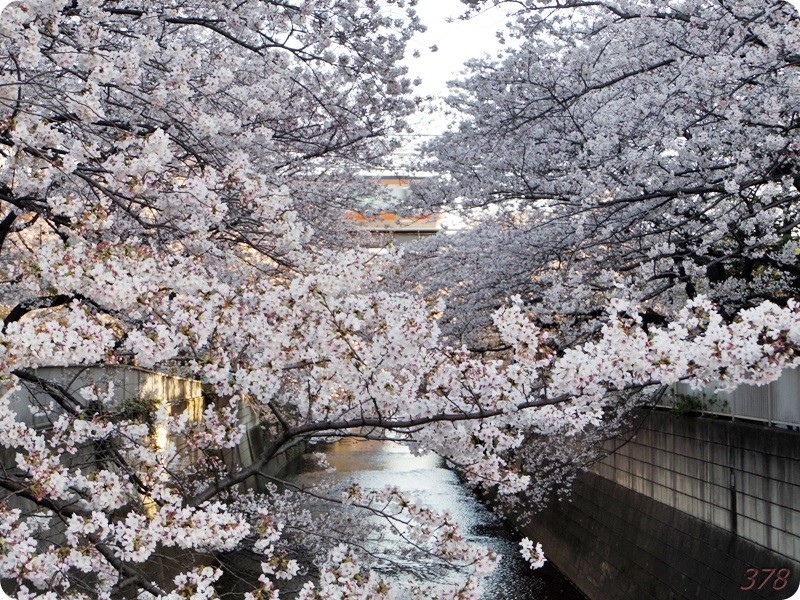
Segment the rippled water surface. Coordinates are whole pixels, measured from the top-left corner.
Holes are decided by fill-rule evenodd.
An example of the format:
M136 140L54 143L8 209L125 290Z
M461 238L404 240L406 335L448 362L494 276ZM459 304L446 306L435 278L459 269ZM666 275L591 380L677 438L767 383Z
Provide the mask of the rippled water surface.
M585 597L548 562L544 568L533 572L518 554L520 536L503 520L498 518L473 498L461 484L455 473L442 467L441 460L435 456L416 457L405 446L391 442L343 440L337 443L314 448L326 453L329 462L336 470L331 484L342 489L355 482L365 489L377 489L389 485L395 485L404 491L413 495L419 502L439 511L449 511L469 534L469 538L493 549L502 557L499 567L485 583L483 599L488 600L577 600ZM319 469L309 456L294 479L302 486L311 485L331 475ZM384 544L392 543L390 534Z

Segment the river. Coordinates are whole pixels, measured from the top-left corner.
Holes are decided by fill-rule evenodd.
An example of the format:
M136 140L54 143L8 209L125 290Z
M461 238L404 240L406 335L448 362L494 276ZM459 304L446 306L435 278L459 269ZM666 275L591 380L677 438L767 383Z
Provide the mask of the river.
M484 584L483 600L583 600L584 596L549 562L541 569L533 572L519 555L519 535L509 524L495 515L471 496L454 472L443 467L441 459L435 456L414 456L407 447L394 442L360 441L347 439L331 444L314 446L314 450L324 452L335 473L331 474L321 469L308 454L292 479L301 486L310 486L326 480L326 485L340 490L356 482L364 489L378 489L388 485L393 485L413 495L419 502L439 511L448 511L469 534L469 539L489 547L502 556L499 566Z

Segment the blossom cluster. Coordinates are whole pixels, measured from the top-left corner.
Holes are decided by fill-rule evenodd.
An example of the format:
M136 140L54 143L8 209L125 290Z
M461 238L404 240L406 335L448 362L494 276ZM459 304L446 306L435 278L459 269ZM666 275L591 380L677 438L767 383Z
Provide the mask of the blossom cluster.
M567 212L519 210L507 231L544 231L541 261L543 272L519 271L542 294L520 296L499 310L496 286L467 286L459 268L451 273L458 281L432 299L389 283L408 263L396 252L373 256L352 248L348 232L334 231L341 198L350 197L361 184L343 182L342 165L360 165L387 150L376 140L414 107L398 57L417 24L412 1L396 0L388 13L374 3L339 0L299 3L195 0L141 9L90 0L22 0L0 14L0 133L5 142L0 168L0 296L6 309L0 333L0 457L0 486L9 496L0 506L0 577L17 581L20 598L214 598L222 572L200 564L182 564L174 576L156 577L152 566L174 551L197 557L246 549L258 555L262 570L247 599L278 598L281 583L304 574L295 548L314 547L321 577L303 584L300 598L478 597L481 578L493 569L499 557L470 541L452 517L419 505L399 489L351 490L337 502L392 523L403 549L459 565L467 577L458 584L388 578L367 567L360 539L334 538L297 494L264 484L270 462L301 442L330 436L399 437L417 453L436 452L471 483L497 492L497 498L540 499L524 460L538 438L578 437L602 425L621 393L680 381L727 386L768 382L799 361L800 305L789 299L727 309L718 303L726 283L675 301L661 326L644 322L654 282L630 284L623 274L679 262L684 282L712 264L683 260L679 241L659 235L641 268L590 262L613 246L632 251L630 238L617 245L613 222L588 216L625 193L584 172L565 175L547 195L568 203ZM760 184L752 199L764 209L749 213L738 200L749 173L768 151L793 155L792 140L775 132L756 152L736 154L741 169L719 184L709 215L726 217L717 230L692 229L692 203L678 197L666 219L727 252L736 237L756 257L765 227L779 218L789 179ZM161 403L124 406L114 391L41 379L42 367L127 364L196 376L206 385L205 406L193 412ZM526 159L570 164L570 152L580 146L580 160L596 162L639 133L584 140L545 133ZM690 140L644 140L677 186L701 163L700 146L714 144L695 126ZM472 317L449 312L464 292L505 348L499 359L470 351L452 333ZM768 24L755 24L769 50L755 50L755 67L769 65L776 39ZM786 278L754 268L755 288L773 292ZM565 466L574 457L553 443L535 459ZM589 304L600 315L572 333L569 325ZM796 260L797 244L790 240L766 262ZM536 567L544 560L540 547L525 540L522 555ZM728 85L730 65L720 58L704 65ZM780 101L757 101L771 120L783 115ZM531 74L551 73L554 57L545 53ZM562 46L554 37L557 55L589 51L583 44ZM627 152L612 172L618 177L635 163ZM651 85L648 98L658 105L661 86ZM611 93L601 103L609 112L617 101ZM717 161L731 160L735 139ZM513 238L512 252L532 260ZM737 106L719 107L734 120ZM689 77L700 67L685 59ZM266 443L250 443L263 430Z

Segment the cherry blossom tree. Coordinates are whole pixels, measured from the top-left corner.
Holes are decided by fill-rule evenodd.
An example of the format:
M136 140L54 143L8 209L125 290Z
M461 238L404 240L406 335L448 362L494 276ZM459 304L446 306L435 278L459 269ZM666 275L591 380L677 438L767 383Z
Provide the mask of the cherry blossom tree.
M516 351L497 331L496 313L517 297L521 308L546 334L539 357L568 356L572 348L593 344L607 325L609 303L623 301L642 331L669 324L688 304L712 301L726 322L737 323L742 311L768 300L783 306L798 295L798 234L797 99L800 15L789 3L755 0L692 2L526 0L519 2L492 2L514 8L504 54L470 62L466 77L451 83L451 129L428 146L420 167L440 175L417 187L416 206L426 210L456 210L470 227L453 235L437 237L409 252L395 279L447 302L440 323L448 343L463 344L485 356L513 358ZM659 390L648 386L621 396L613 406L605 402L602 426L586 430L580 440L552 429L547 436L531 435L513 457L536 475L538 493L568 481L575 467L595 460L591 445L628 427L629 408L654 403ZM490 2L464 2L480 11Z
M668 327L645 327L635 299L614 298L591 342L555 353L551 349L552 333L530 309L530 299L516 296L491 316L495 336L510 349L507 359L490 359L442 337L437 320L446 304L409 291L387 291L385 281L401 263L397 256L376 257L338 245L338 236L317 233L348 193L341 170L377 160L390 148L384 138L414 106L399 58L417 24L410 3L336 0L142 3L94 0L24 0L5 10L0 19L0 94L2 162L0 166L2 297L6 310L0 337L0 445L4 452L0 478L0 577L15 581L17 598L214 598L221 573L213 561L217 554L245 548L259 558L262 574L246 598L279 598L281 581L303 577L299 598L477 597L481 575L491 570L498 557L468 541L456 523L416 503L400 489L297 490L269 476L266 465L295 444L344 436L404 439L417 452L438 452L471 482L507 497L536 502L540 494L530 475L535 447L552 459L566 458L567 451L533 444L533 437L581 436L603 424L606 413L635 391L679 381L766 382L799 359L800 307L792 300L743 308L733 322L701 295L673 314ZM37 366L114 365L133 360L141 366L180 371L200 379L213 391L200 417L152 406L144 420L117 404L110 386L75 390L42 378ZM464 578L446 585L410 575L389 578L362 544L351 511L379 515L391 522L408 549L455 564ZM241 412L252 411L273 436L260 454L246 464L224 458L242 441ZM21 384L37 387L36 424L24 419L16 398ZM317 578L298 562L298 547L314 550ZM335 508L326 518L305 509L310 496ZM543 561L541 548L525 543L525 556L536 566ZM165 564L175 571L168 578L156 574Z
M797 92L800 81L800 16L789 3L758 0L693 1L689 2L529 0L509 4L519 10L507 36L511 42L502 59L472 61L468 78L453 83L450 105L462 121L430 147L436 158L428 167L443 174L450 183L423 191L425 204L470 210L482 223L466 235L440 239L430 253L451 258L426 262L409 277L417 282L431 273L429 290L447 288L453 310L446 316L448 330L476 347L492 312L513 294L520 294L544 323L558 320L574 338L594 329L599 307L615 296L639 302L642 313L652 322L663 322L690 299L706 294L729 317L766 299L783 304L798 292L798 121Z

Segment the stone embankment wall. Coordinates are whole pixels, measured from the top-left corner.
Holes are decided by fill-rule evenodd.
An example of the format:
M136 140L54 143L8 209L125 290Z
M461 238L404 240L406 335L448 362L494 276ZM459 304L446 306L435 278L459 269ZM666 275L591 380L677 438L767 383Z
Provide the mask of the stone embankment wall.
M547 556L593 600L705 599L789 598L800 585L800 433L730 420L678 416L662 411L640 414L641 424L635 431L606 443L605 450L612 453L577 480L570 502L554 502L534 519L524 532L543 543Z

